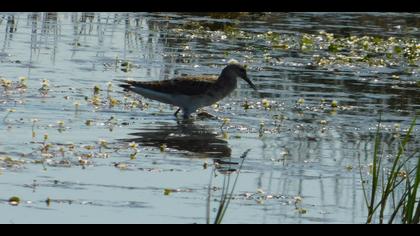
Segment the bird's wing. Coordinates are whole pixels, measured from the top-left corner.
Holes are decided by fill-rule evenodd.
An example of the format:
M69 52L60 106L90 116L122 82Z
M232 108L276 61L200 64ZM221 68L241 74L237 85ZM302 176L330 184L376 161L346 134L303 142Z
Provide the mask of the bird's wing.
M144 82L140 81L120 80L120 81L126 83L119 86L129 90L132 88L139 87L152 90L157 92L161 92L169 94L199 95L206 92L209 88L213 86L217 80L217 76L183 76L185 77L180 77L169 80L156 81L152 81Z

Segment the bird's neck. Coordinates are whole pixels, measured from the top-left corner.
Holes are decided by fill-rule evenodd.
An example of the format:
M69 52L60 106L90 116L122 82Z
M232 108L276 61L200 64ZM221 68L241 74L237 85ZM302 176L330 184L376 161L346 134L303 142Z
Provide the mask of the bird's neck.
M230 94L237 86L237 79L233 77L225 76L226 77L222 76L221 75L214 85L212 89L214 96L217 96L218 98L222 98Z

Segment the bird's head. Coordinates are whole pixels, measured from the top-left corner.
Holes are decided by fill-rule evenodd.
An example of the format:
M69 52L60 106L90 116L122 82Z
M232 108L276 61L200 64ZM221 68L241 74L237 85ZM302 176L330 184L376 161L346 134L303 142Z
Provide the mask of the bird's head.
M233 59L231 59L228 63L228 65L223 69L222 74L224 74L227 76L232 76L236 78L238 77L244 80L255 90L257 90L256 86L253 83L248 77L247 75L246 68L237 61Z

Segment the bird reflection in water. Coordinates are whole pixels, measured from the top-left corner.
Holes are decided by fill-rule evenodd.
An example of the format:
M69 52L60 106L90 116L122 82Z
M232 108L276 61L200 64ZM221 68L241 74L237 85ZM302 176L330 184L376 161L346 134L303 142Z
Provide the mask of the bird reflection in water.
M227 141L222 139L216 131L204 125L195 124L190 122L179 122L175 124L167 124L169 123L148 125L137 129L137 132L131 133L128 135L135 136L133 138L123 139L124 142L134 142L144 146L155 147L159 148L164 145L166 148L180 151L180 153L190 157L199 158L212 158L215 166L220 173L227 173L235 171L238 163L230 160L232 150L228 145Z

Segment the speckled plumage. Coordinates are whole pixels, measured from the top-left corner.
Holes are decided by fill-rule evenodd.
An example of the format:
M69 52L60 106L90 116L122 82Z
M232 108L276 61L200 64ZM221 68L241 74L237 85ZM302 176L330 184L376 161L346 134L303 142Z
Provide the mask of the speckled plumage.
M165 103L177 106L183 110L184 118L188 118L190 114L194 112L199 108L211 105L229 95L237 86L237 77L241 78L248 82L252 88L256 90L255 85L248 79L245 68L236 62L227 65L219 76L188 76L178 77L170 80L154 81L145 81L119 80L124 83L119 85L125 89L139 94L147 98L159 101ZM176 115L178 113L179 109L175 114Z
M217 76L183 76L185 77L180 77L169 80L153 81L145 81L143 82L139 81L135 81L125 80L124 82L129 85L135 87L142 87L146 89L150 89L155 91L160 92L171 94L175 94L196 95L202 94L208 90L212 86L215 84L218 78Z

